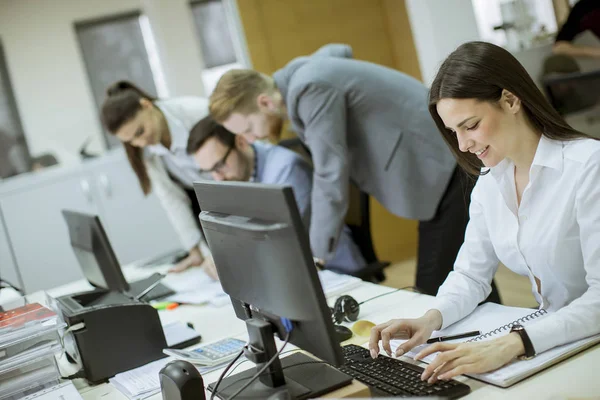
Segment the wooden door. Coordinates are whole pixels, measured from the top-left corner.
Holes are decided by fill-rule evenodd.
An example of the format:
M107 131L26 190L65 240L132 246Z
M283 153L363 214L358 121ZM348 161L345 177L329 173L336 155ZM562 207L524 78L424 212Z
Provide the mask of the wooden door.
M337 42L352 45L355 58L395 68L421 80L419 65L404 0L238 0L238 7L254 69L271 74L295 57L312 53L324 44ZM371 215L374 244L378 257L385 260L398 261L416 256L417 232L417 222L394 217L376 201L371 198ZM287 132L284 137L292 135Z

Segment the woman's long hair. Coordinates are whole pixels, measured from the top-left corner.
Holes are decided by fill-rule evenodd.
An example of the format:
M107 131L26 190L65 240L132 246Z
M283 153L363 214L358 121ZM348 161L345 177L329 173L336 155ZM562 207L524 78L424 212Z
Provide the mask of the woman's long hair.
M436 105L443 98L462 99L472 99L497 103L500 99L504 88L520 99L523 109L528 120L542 135L554 140L573 140L579 138L590 138L590 136L576 130L567 124L562 116L554 109L541 92L525 69L511 53L501 47L485 42L470 42L462 45L449 55L440 68L432 84L429 96L429 110L443 137L454 154L459 164L464 170L473 175L480 175L483 164L474 154L460 151L457 138L445 125L438 113Z
M111 85L107 90L107 96L102 106L101 113L101 118L104 125L109 132L114 135L124 124L132 119L142 108L140 101L143 97L151 101L156 101L155 97L150 95L130 82L126 81L118 81ZM129 143L123 143L129 162L138 179L143 192L147 196L151 191L151 184L144 161L144 152L143 148L133 146Z

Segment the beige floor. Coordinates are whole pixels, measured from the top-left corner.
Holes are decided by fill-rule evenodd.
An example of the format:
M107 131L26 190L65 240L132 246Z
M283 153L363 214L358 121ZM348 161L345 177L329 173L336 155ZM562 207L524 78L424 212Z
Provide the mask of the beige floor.
M534 298L531 292L531 286L527 277L519 276L503 266L500 266L496 278L497 284L499 288L503 305L523 307L536 307L537 303ZM407 261L393 264L385 270L386 279L382 284L397 288L414 285L416 265L416 260L409 260Z

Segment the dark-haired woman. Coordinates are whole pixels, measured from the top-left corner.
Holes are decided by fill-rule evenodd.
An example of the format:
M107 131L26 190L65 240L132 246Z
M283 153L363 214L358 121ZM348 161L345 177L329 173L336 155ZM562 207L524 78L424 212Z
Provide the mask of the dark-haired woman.
M500 262L515 272L529 278L535 298L549 314L543 318L534 320L504 336L489 341L457 344L439 343L427 347L417 355L416 359L440 352L423 373L423 380L449 379L463 373L483 373L499 368L520 356L530 357L554 347L600 333L600 149L600 142L572 129L548 103L525 70L509 52L490 43L473 42L462 45L444 61L430 90L430 113L461 166L473 175L479 175L471 200L470 219L463 244L451 273L438 292L433 307L420 318L393 320L373 327L369 347L374 358L379 351L378 343L381 339L383 347L390 355L390 339L409 339L395 351L400 355L425 342L434 331L448 326L470 314L490 291L490 284Z
M107 97L102 107L102 120L107 130L119 138L124 145L129 162L139 181L141 188L146 195L154 190L176 231L184 248L189 251L189 255L172 269L178 272L192 266L201 265L210 276L216 279L217 277L211 257L204 257L201 247L207 249L203 243L197 216L199 212L192 186L193 181L211 178L201 174L194 160L186 151L189 132L193 125L208 114L208 100L200 97L184 97L169 99L158 99L146 93L128 81L119 81L107 89Z

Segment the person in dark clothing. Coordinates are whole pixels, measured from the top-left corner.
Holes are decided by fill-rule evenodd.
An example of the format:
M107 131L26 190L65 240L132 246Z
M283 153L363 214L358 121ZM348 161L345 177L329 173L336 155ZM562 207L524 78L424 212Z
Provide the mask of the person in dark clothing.
M574 5L569 15L567 20L558 32L553 50L554 54L568 55L574 57L585 57L600 58L600 47L576 45L571 42L579 35L587 30L591 32L600 39L600 1L596 0L581 0Z

